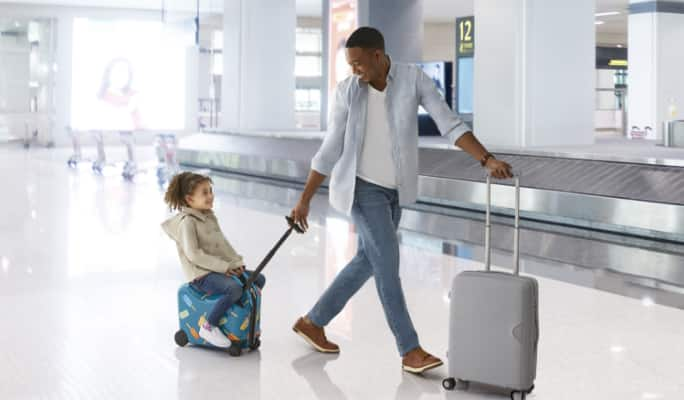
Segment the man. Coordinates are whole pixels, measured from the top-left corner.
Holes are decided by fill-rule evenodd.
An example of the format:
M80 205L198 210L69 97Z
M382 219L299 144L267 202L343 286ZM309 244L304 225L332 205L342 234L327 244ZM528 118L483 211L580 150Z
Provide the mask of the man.
M358 234L358 253L338 275L310 312L295 323L293 329L317 350L326 353L338 353L339 347L326 339L324 328L343 308L349 299L373 276L388 324L395 337L404 370L414 373L420 373L442 365L442 361L422 350L408 312L399 276L399 248L397 234L402 207L415 202L417 195L417 160L418 148L417 109L421 104L434 119L441 133L480 162L497 178L511 177L511 167L504 162L496 160L478 141L469 129L448 107L430 78L418 66L394 64L385 53L383 35L375 29L362 26L351 35L346 44L346 57L354 75L341 82L337 88L327 135L312 162L312 168L300 199L292 212L292 217L306 229L310 201L325 178L330 175L330 202L336 209L351 215Z

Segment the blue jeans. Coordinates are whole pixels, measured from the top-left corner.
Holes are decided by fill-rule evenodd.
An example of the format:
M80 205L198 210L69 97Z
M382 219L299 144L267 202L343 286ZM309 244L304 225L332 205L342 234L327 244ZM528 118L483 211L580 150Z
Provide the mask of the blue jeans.
M220 320L229 308L241 298L243 293L243 285L235 279L224 274L212 272L193 281L192 284L201 291L211 295L218 294L223 295L216 303L207 317L207 321L214 326L218 326ZM254 283L261 289L265 284L265 278L263 274L260 274ZM247 275L251 275L251 271L247 271Z
M401 210L398 203L398 192L372 184L357 178L352 209L352 218L358 234L358 250L355 256L336 277L332 284L324 293L307 316L317 326L326 326L344 307L348 301L364 284L370 277L374 275L377 290L389 326L395 337L399 352L402 356L419 346L418 338L408 312L399 275L399 246L396 232L398 228L401 215Z

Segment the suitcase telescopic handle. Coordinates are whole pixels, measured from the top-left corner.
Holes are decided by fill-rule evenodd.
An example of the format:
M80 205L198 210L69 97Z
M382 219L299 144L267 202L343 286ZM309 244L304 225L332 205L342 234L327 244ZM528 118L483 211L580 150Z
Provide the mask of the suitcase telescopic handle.
M263 270L278 250L291 234L293 230L298 233L302 234L304 231L302 227L298 224L290 217L286 215L286 219L288 224L288 228L279 240L269 252L261 262L245 283L244 287L249 288L255 282L259 275Z
M518 172L514 172L513 176L515 188L515 204L514 235L514 246L513 250L514 256L514 274L518 275L520 270L519 251L519 234L520 228L519 224L520 216L520 178L521 174ZM486 207L485 230L485 271L491 271L491 193L492 177L490 173L487 173L486 182Z

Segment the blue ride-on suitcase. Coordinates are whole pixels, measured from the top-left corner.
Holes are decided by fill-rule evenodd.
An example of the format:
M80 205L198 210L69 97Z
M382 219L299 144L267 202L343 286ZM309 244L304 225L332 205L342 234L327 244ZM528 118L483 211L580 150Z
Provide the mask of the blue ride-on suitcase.
M287 217L289 228L258 266L252 274L232 278L239 280L245 289L240 300L230 307L225 315L219 322L219 327L232 343L228 350L229 354L233 356L240 356L243 350L248 349L254 350L260 347L260 324L261 290L253 283L280 247L294 230L300 233L304 232L291 218ZM209 347L215 347L201 338L198 332L214 305L221 295L208 295L195 288L191 283L186 283L178 289L178 306L179 328L174 337L176 344L182 347L188 344Z

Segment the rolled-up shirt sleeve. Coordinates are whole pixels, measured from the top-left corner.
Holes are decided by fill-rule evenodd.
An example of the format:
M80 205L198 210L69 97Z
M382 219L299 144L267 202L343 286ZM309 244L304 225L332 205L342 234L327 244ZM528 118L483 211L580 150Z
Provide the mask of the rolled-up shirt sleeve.
M472 130L471 128L453 112L443 98L432 80L427 75L424 71L419 70L417 81L417 89L419 97L419 101L435 122L442 136L446 135L449 139L450 143L454 143L464 134Z
M311 162L311 168L323 175L328 176L330 175L335 165L340 158L343 150L345 133L349 110L348 101L348 85L352 80L348 79L338 84L335 92L335 96L328 122L328 127L327 132L321 146Z

